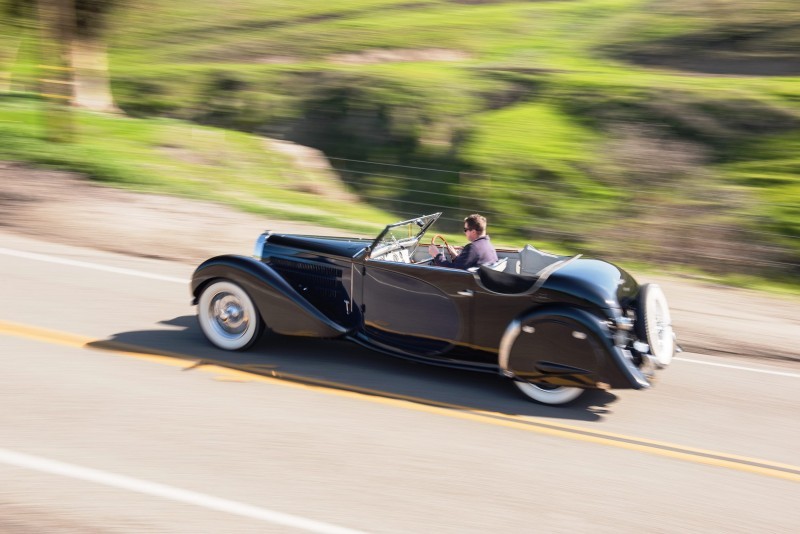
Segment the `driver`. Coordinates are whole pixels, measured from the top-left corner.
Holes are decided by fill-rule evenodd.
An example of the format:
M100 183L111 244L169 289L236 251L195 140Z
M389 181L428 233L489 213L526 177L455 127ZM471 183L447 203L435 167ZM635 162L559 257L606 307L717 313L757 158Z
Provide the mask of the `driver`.
M470 241L458 254L452 246L446 245L453 261L447 261L444 256L435 245L431 244L428 249L429 254L433 257L433 265L462 269L468 269L479 265L493 263L498 261L498 256L486 233L487 227L486 218L478 214L472 214L464 219L464 230L466 238Z

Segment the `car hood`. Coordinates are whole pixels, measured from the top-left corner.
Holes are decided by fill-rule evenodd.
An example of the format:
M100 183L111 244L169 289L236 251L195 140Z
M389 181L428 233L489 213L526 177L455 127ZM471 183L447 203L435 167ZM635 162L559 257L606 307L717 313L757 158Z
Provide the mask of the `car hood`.
M634 278L622 269L610 263L595 259L578 259L564 265L551 274L544 285L544 288L572 295L583 300L587 300L596 305L605 308L625 306L629 300L635 297L638 292L639 287Z
M293 248L302 251L307 251L348 258L353 258L370 245L372 241L371 239L312 236L289 234L272 234L268 236L265 244L265 248L271 246L280 246Z

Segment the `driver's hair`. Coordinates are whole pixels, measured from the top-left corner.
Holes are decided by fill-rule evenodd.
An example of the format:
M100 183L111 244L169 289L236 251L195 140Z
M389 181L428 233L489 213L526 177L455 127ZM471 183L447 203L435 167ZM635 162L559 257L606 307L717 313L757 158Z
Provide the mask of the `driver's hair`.
M482 234L486 231L487 225L487 221L485 217L479 214L472 214L463 219L468 228L475 230L480 234Z

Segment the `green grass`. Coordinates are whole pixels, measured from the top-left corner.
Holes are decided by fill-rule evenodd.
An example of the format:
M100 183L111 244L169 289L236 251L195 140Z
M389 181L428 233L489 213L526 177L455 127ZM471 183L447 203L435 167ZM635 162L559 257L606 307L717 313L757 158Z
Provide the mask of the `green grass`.
M536 81L547 90L538 93L533 89L525 100L537 103L539 96L567 102L578 93L594 92L600 101L628 94L634 100L653 100L663 90L693 94L696 101L726 99L768 104L783 109L784 113L797 115L800 86L791 78L684 76L677 73L637 67L604 54L605 49L622 50L643 43L655 43L716 27L722 39L725 27L739 27L749 19L773 28L792 11L789 0L771 0L757 9L739 5L675 0L659 3L659 9L652 9L652 2L640 0L599 0L489 3L468 5L442 0L418 2L349 0L333 4L316 0L294 3L275 1L239 0L231 13L220 19L216 2L200 0L188 8L181 2L158 6L148 4L128 10L125 29L116 32L114 54L120 64L119 72L146 72L162 64L179 70L177 75L196 88L203 83L202 73L222 68L241 73L245 79L265 79L278 84L286 72L358 71L366 84L371 79L398 79L408 87L436 89L420 96L424 100L450 87L459 87L440 99L441 115L467 114L480 120L486 115L475 106L474 97L486 91L501 92L503 83L497 76L518 69L541 69ZM466 59L442 63L394 63L345 66L330 63L335 54L383 48L426 49L451 49L466 52ZM526 105L504 111L503 123L511 129L524 132L529 118ZM479 145L498 146L503 130L481 128ZM485 170L502 167L506 153L500 150L495 157L480 157ZM401 87L373 96L378 101L388 95L390 105L402 91ZM258 62L274 55L277 63L265 65ZM163 70L154 76L170 79ZM557 113L564 115L565 105Z
M342 185L325 183L328 178L313 169L297 167L283 155L269 149L260 137L168 119L138 119L74 111L75 141L69 145L45 141L43 103L39 100L0 98L0 159L18 160L81 172L94 179L139 191L166 193L231 204L243 210L261 214L329 225L336 228L371 233L391 219L389 215L363 204L345 204L332 197L301 192L318 187L334 191L343 189Z

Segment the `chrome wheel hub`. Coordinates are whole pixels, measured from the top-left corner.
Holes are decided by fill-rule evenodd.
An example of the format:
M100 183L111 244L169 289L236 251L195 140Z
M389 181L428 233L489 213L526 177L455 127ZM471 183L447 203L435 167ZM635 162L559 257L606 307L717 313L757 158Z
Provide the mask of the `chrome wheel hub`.
M210 315L213 319L215 328L222 334L228 336L236 336L240 335L247 329L249 322L249 318L244 309L242 304L238 298L233 294L224 292L214 296L210 304Z

